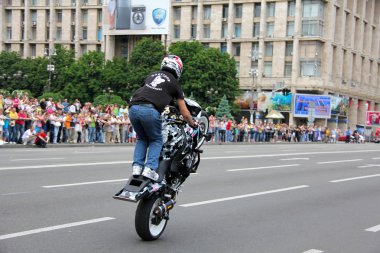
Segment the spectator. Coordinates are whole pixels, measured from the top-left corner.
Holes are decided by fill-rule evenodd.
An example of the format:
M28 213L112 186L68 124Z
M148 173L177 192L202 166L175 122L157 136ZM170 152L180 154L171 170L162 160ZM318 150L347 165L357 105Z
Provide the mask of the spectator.
M28 130L26 130L22 136L22 141L24 145L30 144L34 143L36 137L36 133L35 133L33 125L31 125Z
M17 134L16 121L18 118L18 114L15 107L12 107L10 110L10 115L9 113L10 119L9 127L10 139L10 144L16 144L17 140Z
M48 141L49 139L46 134L44 130L42 128L39 133L37 135L35 140L35 144L40 147L42 148L46 148L47 146Z

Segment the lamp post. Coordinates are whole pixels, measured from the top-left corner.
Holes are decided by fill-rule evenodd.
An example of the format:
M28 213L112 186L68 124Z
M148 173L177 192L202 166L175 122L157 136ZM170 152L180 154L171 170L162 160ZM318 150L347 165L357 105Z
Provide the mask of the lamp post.
M103 89L103 93L108 94L108 101L107 99L108 105L110 103L112 94L114 91L109 87L105 88L107 89Z
M254 93L256 86L256 79L259 75L259 71L258 68L252 67L250 71L249 72L250 77L252 77L252 83L250 91L251 95L250 110L250 123L253 124L254 122L253 118L254 110ZM255 46L250 52L248 56L251 60L251 64L252 62L257 63L260 57L260 53L257 47Z
M48 84L47 82L46 88L47 92L49 92L51 88L51 82L52 74L55 70L55 65L52 64L52 56L56 56L56 52L54 48L52 49L45 48L44 54L46 58L47 56L49 60L49 62L47 66L47 70L49 73Z

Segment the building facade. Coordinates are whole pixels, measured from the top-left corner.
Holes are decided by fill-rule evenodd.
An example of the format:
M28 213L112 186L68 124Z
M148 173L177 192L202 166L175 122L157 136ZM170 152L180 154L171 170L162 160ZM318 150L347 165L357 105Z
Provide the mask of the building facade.
M380 111L380 1L376 0L177 0L172 2L170 20L171 29L167 36L159 36L167 47L172 42L198 40L207 47L217 48L232 55L236 61L241 90L260 92L273 90L274 84L291 88L292 93L321 94L339 96L343 96L349 99L349 116L335 116L330 120L320 119L318 123L343 128L348 124L354 128L356 124L365 125L367 110ZM75 50L78 56L89 50L103 50L109 60L116 55L126 58L140 36L102 36L102 0L3 0L1 4L0 29L2 35L0 50L18 51L25 57L42 56L46 50L60 44ZM289 111L287 118L290 124L302 123L305 119L296 119Z

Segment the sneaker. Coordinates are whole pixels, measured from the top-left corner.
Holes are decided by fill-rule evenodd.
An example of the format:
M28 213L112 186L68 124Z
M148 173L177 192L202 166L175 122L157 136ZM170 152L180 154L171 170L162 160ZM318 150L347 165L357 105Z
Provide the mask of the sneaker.
M141 166L137 165L133 165L132 168L133 172L132 170L132 174L133 176L137 176L141 175L142 171L143 170Z
M159 179L159 176L157 172L147 167L145 167L145 169L143 171L142 175L145 177L153 180L156 181Z

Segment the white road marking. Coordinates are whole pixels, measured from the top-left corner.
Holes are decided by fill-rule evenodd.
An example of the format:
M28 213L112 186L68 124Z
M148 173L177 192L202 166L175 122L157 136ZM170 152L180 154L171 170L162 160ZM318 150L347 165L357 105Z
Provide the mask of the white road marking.
M83 182L79 183L65 184L57 185L41 186L44 188L54 188L65 187L78 186L87 185L96 184L107 183L120 182L128 180L128 178L123 178L125 179L106 180L101 181Z
M368 165L358 166L358 168L365 168L376 167L380 167L380 164L366 164Z
M78 226L84 225L101 222L106 221L113 220L116 218L110 217L104 217L102 218L101 218L89 220L77 222L64 224L60 225L42 228L31 230L15 233L3 235L0 235L0 240L8 239L13 238L29 235L34 234L51 231L61 229Z
M269 154L257 155L250 155L232 156L228 156L208 157L202 157L202 160L231 159L251 158L272 157L296 156L308 155L321 154L341 154L358 153L379 152L379 150L354 150L346 151L348 150L344 151L328 151L314 152L294 153L286 153L278 154L280 153L272 154L274 153Z
M248 151L246 151L224 151L224 153L244 153Z
M73 153L80 154L98 154L107 153L111 153L111 151L90 151L88 152L84 151L86 152L76 151Z
M339 163L352 162L361 161L364 159L355 159L351 160L345 160L333 161L319 162L316 164L326 164Z
M377 158L371 158L374 160L379 160L380 158L380 157L375 157Z
M182 207L190 207L203 205L215 203L220 202L228 201L238 199L251 197L269 194L274 193L282 192L300 189L309 187L311 186L305 185L299 185L301 186L297 186L279 189L266 191L248 194L235 196L223 198L216 199L198 202L191 203L179 205Z
M309 158L284 158L286 159L281 159L279 160L285 161L300 160L309 160Z
M380 174L376 174L372 175L369 175L357 177L349 178L334 180L328 182L333 183L337 183L341 182L350 181L362 179L372 178L375 177L379 177L380 175Z
M301 165L299 164L291 164L287 165L283 165L269 166L262 167L248 168L234 169L226 170L230 172L239 171L256 170L258 170L274 168L292 167L293 167Z
M131 161L115 161L111 162L105 162L87 163L83 163L65 164L61 164L41 165L26 166L10 167L0 167L0 171L9 170L13 170L30 169L49 168L67 167L86 166L108 165L119 164L130 164L133 162Z
M62 160L66 158L30 158L28 159L16 159L10 160L11 162L20 161L26 161L41 160Z
M378 225L367 229L364 231L373 232L379 232L380 230L380 224Z
M319 250L315 249L311 249L302 253L323 253L324 251Z

